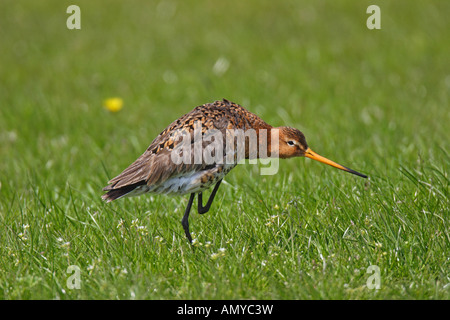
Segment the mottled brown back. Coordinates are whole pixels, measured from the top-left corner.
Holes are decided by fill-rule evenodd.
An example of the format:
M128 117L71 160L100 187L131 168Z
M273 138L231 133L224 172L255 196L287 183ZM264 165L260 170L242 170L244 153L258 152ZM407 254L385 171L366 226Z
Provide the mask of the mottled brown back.
M183 134L189 134L193 138L194 130L194 124L199 120L202 125L202 135L210 129L215 129L223 131L227 129L240 129L244 130L253 129L270 129L271 127L260 118L242 107L225 99L221 101L217 101L199 106L194 109L173 122L156 137L144 153L118 176L110 180L108 185L103 190L109 192L102 197L110 201L120 197L137 187L143 185L149 186L161 183L172 177L177 175L201 171L211 168L211 164L194 164L193 161L189 164L182 163L176 165L171 159L171 152L181 141Z

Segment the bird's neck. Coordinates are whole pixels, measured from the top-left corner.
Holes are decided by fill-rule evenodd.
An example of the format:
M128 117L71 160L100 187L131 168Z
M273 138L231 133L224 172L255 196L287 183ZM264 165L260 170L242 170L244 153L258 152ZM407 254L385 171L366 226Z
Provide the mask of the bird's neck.
M250 134L246 135L245 144L245 151L246 159L256 159L254 158L262 159L274 157L278 157L278 138L279 130L267 124L265 126L256 128L253 135Z

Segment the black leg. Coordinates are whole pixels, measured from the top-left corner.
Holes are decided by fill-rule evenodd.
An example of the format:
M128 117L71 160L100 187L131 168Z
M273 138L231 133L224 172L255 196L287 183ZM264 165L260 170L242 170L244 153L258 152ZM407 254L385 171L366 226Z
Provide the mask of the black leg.
M216 193L221 183L222 179L216 183L216 184L210 196L206 205L207 206L203 206L202 203L202 195L201 191L198 195L198 212L199 214L203 214L209 211L210 208L214 199Z
M186 209L183 217L181 223L185 232L186 236L188 239L191 244L192 242L192 238L189 231L189 225L188 221L189 215L191 208L195 195L195 193L190 194L190 198Z

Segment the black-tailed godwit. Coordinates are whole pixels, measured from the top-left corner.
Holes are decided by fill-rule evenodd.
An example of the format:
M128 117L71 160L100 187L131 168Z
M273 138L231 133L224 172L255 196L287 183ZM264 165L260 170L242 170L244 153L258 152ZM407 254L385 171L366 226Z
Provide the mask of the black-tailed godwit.
M248 111L241 106L227 100L223 100L198 106L172 123L158 135L144 153L118 176L110 180L108 185L103 190L108 192L101 197L108 202L127 196L135 196L150 192L159 194L178 195L190 194L188 204L181 222L188 240L192 243L192 238L189 231L188 217L196 194L198 195L198 213L203 214L208 212L223 178L243 158L287 158L304 156L316 160L367 179L367 176L336 163L315 153L309 148L302 132L297 129L289 127L273 127L254 114ZM214 185L214 188L205 206L203 206L202 192ZM244 139L239 139L236 132L243 133ZM250 141L253 136L256 143ZM214 139L210 138L213 131ZM238 156L241 149L242 155ZM204 151L209 148L208 153Z

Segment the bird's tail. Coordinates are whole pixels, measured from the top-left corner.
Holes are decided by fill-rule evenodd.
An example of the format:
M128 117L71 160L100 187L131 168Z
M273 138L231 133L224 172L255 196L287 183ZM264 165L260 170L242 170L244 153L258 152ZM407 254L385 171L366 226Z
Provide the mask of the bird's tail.
M124 186L116 189L115 190L113 186L108 186L103 189L103 190L108 192L106 194L102 195L102 199L108 202L115 200L128 195L132 192L138 187L147 184L143 181L141 182L140 182L129 185Z

